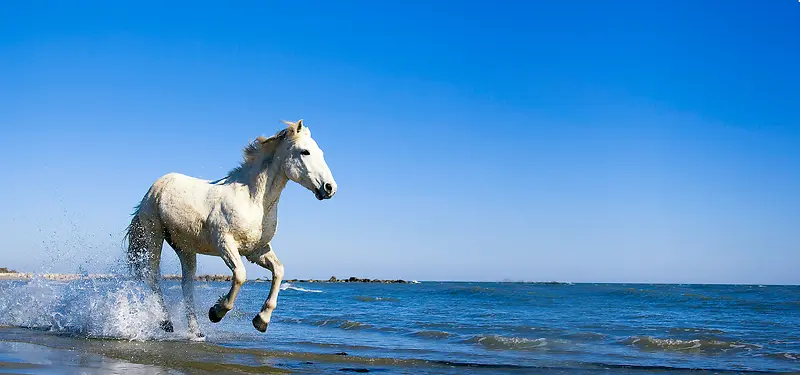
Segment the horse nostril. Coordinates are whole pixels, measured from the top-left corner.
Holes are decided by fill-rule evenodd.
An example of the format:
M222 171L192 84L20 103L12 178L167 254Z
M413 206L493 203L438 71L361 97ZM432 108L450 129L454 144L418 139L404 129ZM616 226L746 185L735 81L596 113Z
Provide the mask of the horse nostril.
M332 184L328 183L325 183L324 186L324 188L327 193L331 193L333 191L333 187Z

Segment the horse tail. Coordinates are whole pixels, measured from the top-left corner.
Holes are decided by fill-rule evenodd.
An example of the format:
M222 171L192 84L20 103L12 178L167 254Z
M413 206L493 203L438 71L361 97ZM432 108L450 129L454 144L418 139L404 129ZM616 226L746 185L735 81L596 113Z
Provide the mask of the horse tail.
M147 233L142 223L139 206L137 206L134 212L131 222L127 228L125 236L128 242L127 259L128 257L128 271L137 279L143 279L147 270L148 262L148 242Z
M133 277L140 280L144 280L151 284L160 277L160 260L163 243L166 237L166 231L159 214L158 205L159 197L169 179L166 174L156 181L150 188L138 205L134 209L133 216L124 236L128 242L127 256L128 270Z

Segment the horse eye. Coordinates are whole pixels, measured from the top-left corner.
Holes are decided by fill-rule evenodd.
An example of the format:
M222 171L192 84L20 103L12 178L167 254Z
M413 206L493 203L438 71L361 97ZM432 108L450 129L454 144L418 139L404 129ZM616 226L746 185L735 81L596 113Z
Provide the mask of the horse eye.
M301 153L302 155L306 156L310 155L310 151L308 150L302 150Z

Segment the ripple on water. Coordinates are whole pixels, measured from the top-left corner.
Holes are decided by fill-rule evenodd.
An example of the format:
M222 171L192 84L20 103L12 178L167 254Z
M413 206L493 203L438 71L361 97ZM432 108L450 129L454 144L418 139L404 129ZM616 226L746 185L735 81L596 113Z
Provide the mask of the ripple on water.
M671 334L693 334L714 335L721 335L725 333L723 330L708 328L681 327L670 328L668 331Z
M583 331L585 332L576 332L568 333L563 336L564 337L581 341L601 341L607 338L608 335L600 333L593 332L589 332Z
M771 358L784 361L796 362L800 362L800 353L785 352L782 352L778 353L773 353L767 354L764 356Z
M485 295L494 292L494 288L485 287L479 286L468 286L464 287L458 286L460 287L454 287L446 290L448 294L459 296L464 296Z
M330 319L316 320L311 322L312 325L323 327L334 327L343 329L348 330L356 330L363 329L374 328L372 325L355 321L344 319L337 319Z
M418 331L413 333L413 335L424 338L431 339L446 339L455 336L455 334L449 332L433 330L424 330L422 331Z
M354 298L359 301L364 302L399 302L399 299L390 297L383 297L363 296L355 296Z

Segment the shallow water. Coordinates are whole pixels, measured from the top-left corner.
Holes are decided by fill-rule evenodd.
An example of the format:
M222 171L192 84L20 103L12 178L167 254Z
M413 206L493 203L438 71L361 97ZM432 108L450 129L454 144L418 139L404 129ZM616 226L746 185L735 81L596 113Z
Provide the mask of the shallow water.
M331 284L323 283L285 284L267 334L256 332L250 321L265 299L269 283L249 282L244 285L235 307L219 325L208 322L205 312L228 289L229 283L198 283L197 298L200 323L208 337L206 343L177 346L182 350L227 353L224 360L248 367L269 359L269 366L301 372L319 372L366 369L388 373L527 373L538 369L565 372L623 371L640 373L700 369L709 370L783 372L800 371L800 286L776 286L475 283L367 284L353 283ZM108 342L107 338L140 341L186 339L179 282L163 283L177 333L168 335L157 328L158 315L152 297L135 284L122 281L79 281L64 283L36 280L29 282L0 282L0 325L40 328L22 331L38 336L58 334L59 339Z
M0 342L0 373L7 374L69 374L73 373L88 374L100 373L105 374L129 374L133 373L168 374L170 370L156 366L139 364L111 358L99 354L78 352L67 348L56 348L22 342Z

